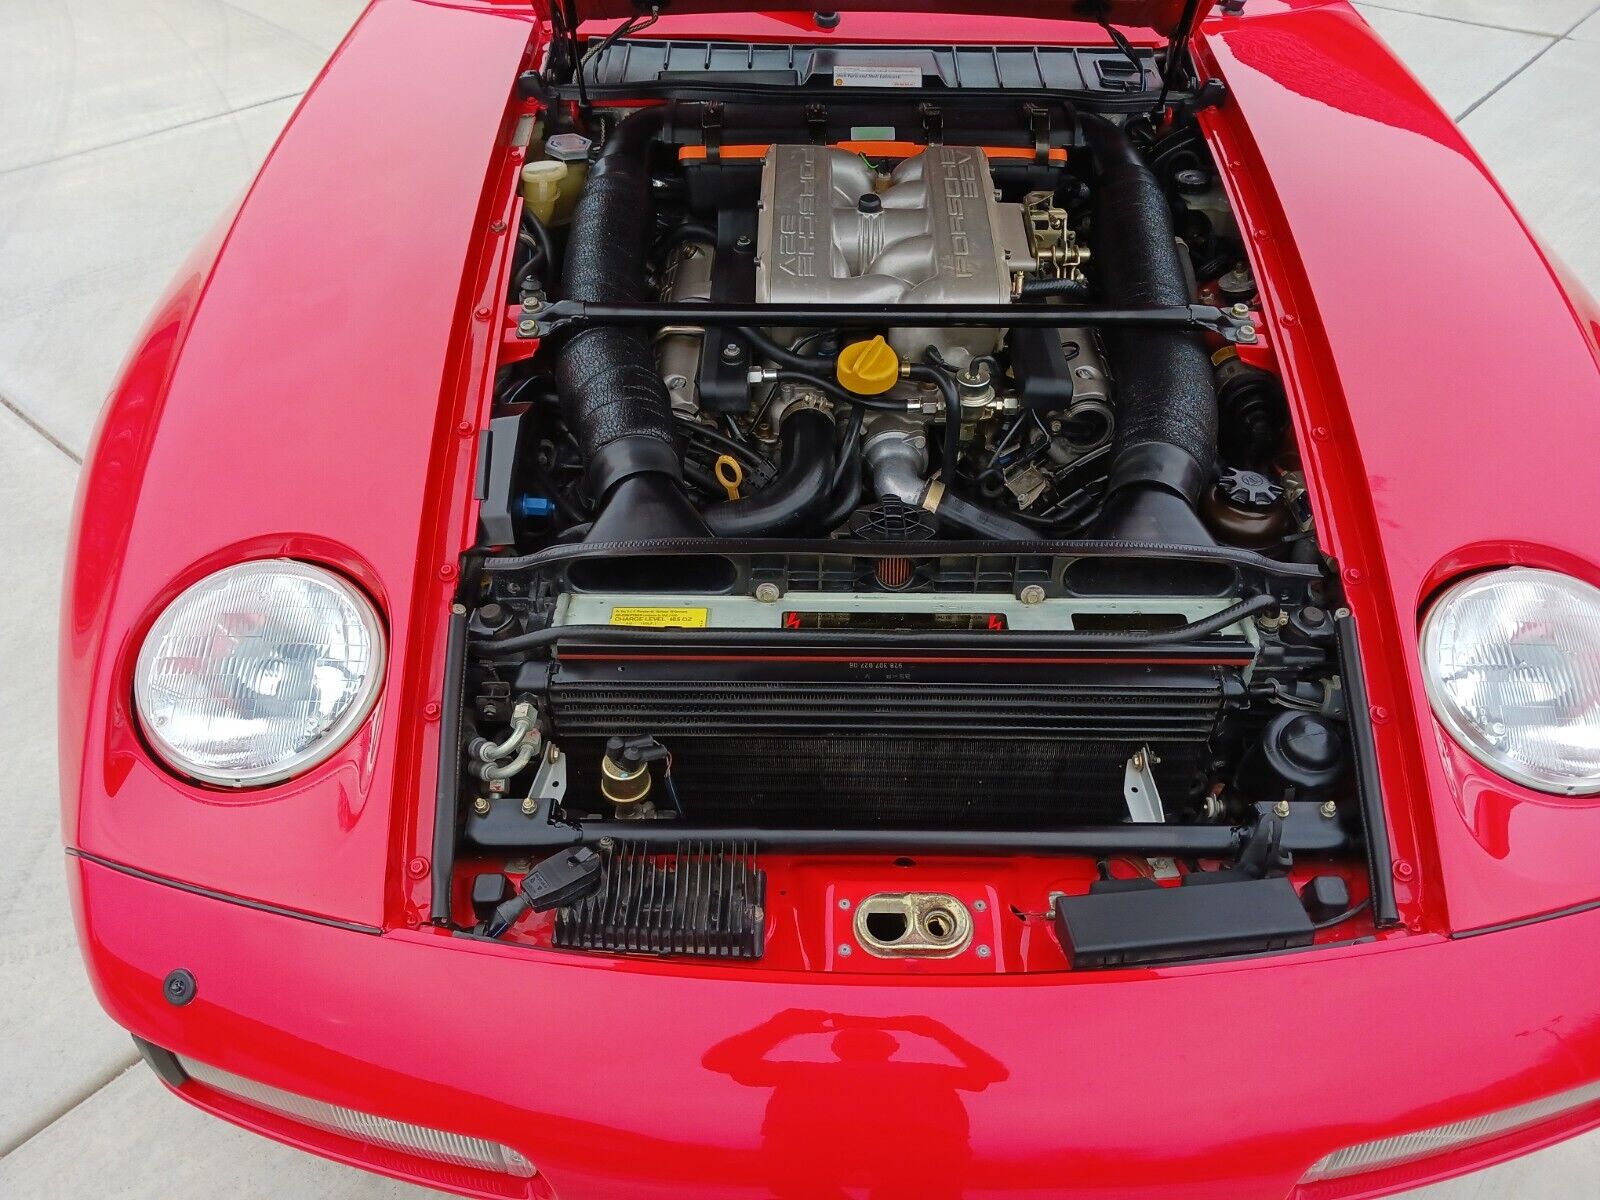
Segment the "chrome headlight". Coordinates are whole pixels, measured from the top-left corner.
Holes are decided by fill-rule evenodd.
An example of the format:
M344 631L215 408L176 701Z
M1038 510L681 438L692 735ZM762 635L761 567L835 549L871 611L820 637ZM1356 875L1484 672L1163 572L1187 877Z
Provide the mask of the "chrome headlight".
M1534 789L1562 795L1600 795L1600 589L1555 571L1509 568L1471 577L1448 588L1429 611L1422 630L1422 661L1426 686L1435 714L1464 749L1498 773Z
M238 786L262 785L284 780L325 760L342 745L371 711L381 682L385 655L381 628L374 608L360 592L328 570L288 560L265 560L228 567L189 587L161 613L143 644L136 667L135 707L150 745L174 771L208 782Z

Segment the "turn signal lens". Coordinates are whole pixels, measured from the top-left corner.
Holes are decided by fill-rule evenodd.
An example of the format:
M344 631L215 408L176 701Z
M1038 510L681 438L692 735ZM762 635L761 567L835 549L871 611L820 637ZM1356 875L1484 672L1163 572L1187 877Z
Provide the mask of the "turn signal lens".
M1600 589L1565 575L1545 570L1510 568L1470 577L1447 589L1429 611L1422 630L1422 661L1427 692L1438 719L1461 746L1495 772L1532 788L1561 795L1600 795Z
M318 1101L260 1083L193 1060L179 1060L189 1078L252 1105L273 1112L303 1124L386 1149L395 1150L437 1162L502 1173L519 1178L531 1178L537 1173L533 1164L519 1152L498 1143L393 1120Z
M1425 1130L1364 1143L1329 1154L1314 1164L1301 1180L1303 1184L1392 1167L1491 1139L1547 1120L1600 1100L1600 1083L1594 1083L1485 1116L1438 1126Z

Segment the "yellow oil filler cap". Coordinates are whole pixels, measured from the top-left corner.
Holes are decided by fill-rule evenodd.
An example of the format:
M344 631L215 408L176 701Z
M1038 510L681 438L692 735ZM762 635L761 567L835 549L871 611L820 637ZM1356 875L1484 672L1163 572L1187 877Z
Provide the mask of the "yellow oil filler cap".
M889 390L899 378L900 364L898 355L887 343L882 335L877 335L869 340L853 343L843 349L837 358L836 373L839 383L848 390L863 395L879 395Z

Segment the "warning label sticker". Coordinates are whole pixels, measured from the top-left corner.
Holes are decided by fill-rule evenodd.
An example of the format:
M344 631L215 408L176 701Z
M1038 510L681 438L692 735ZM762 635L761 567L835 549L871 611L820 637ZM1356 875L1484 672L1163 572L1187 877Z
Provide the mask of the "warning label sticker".
M610 620L611 625L657 628L703 628L707 626L708 609L701 607L627 607L617 606L612 609Z
M833 87L916 88L923 86L922 68L915 66L863 65L835 66L833 72Z

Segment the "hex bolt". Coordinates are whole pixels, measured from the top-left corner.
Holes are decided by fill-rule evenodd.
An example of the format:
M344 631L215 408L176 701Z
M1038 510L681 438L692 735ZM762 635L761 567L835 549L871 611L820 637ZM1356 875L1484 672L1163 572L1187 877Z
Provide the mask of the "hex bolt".
M1319 809L1320 815L1327 819L1332 819L1336 817L1337 813L1337 805L1333 800L1323 801Z
M1026 605L1035 605L1044 601L1046 597L1046 590L1041 584L1028 584L1022 588L1019 594L1020 601Z
M521 809L525 815L532 816L536 813L538 805L537 801L532 795L522 800Z
M1288 800L1279 800L1273 807L1273 812L1276 817L1281 818L1287 818L1290 813L1290 806Z
M517 331L519 336L524 337L534 337L538 332L538 322L531 320L523 320L518 322Z
M737 362L742 356L742 351L740 345L735 342L729 342L724 345L721 351L721 357L726 362Z
M473 803L473 809L476 814L482 816L488 815L491 810L491 802L489 798L485 796L478 796Z
M764 603L774 603L781 598L781 589L773 582L763 582L757 586L754 592L754 598L758 601Z
M752 239L747 235L737 235L734 245L736 250L741 251L747 251L752 247L753 243Z

